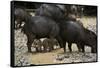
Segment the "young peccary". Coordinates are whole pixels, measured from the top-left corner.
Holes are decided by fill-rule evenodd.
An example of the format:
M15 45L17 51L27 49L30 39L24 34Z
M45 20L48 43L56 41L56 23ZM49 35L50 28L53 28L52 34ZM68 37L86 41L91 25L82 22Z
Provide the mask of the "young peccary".
M42 50L41 46L42 48L42 41L39 39L35 39L33 43L35 48L36 48L36 52L41 52Z
M42 44L44 48L44 52L55 50L54 49L55 44L57 47L59 45L57 40L55 39L51 39L47 38L43 40Z

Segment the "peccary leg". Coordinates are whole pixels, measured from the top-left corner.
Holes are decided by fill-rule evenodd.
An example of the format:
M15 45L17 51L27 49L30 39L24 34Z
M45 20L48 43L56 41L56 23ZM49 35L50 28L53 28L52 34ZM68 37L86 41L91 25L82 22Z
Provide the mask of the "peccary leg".
M70 51L71 52L72 52L71 45L73 44L68 42L68 47Z
M43 43L44 52L47 52L48 44L48 42L44 42L46 43Z
M36 52L39 52L39 50L37 46L36 48Z
M49 43L49 47L50 51L54 50L52 43L51 46Z
M63 43L64 53L66 53L66 41L63 41Z
M27 35L28 42L27 40L27 42L28 52L33 52L31 50L31 46L34 40L34 37L36 37L31 35L31 34L29 35Z
M84 44L80 43L77 43L77 45L79 52L85 52L84 49Z
M60 46L60 48L63 48L63 40L59 37L57 37L57 40Z
M45 45L44 47L44 52L46 52L47 51L47 47Z
M94 53L98 52L97 51L97 46L92 46L91 48L91 52Z
M85 44L81 44L82 52L84 53L85 52L84 45Z
M81 53L81 50L80 46L77 45L79 53L80 51Z
M82 48L80 44L78 43L77 42L77 47L79 52L81 52L81 48Z
M42 48L41 50L42 44L40 43L42 43L40 39L38 41L38 49L37 47L38 51L38 52L42 52Z
M36 47L36 51L39 52L41 52L41 48L40 47Z
M32 41L28 40L27 44L28 50L28 52L32 52L31 49Z
M42 52L42 45L39 45L39 52Z

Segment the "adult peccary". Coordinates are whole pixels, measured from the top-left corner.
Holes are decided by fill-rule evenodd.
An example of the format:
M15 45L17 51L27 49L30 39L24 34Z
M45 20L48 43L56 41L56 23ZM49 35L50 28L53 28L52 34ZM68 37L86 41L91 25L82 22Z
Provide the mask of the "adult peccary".
M62 44L63 43L64 52L66 52L66 42L68 42L68 46L71 52L72 50L71 49L71 45L72 43L76 43L78 47L79 51L80 51L81 48L83 53L84 51L84 46L90 46L92 50L91 51L92 53L96 53L97 51L97 37L95 33L89 30L84 28L83 25L82 25L78 22L77 21L73 21L69 20L70 21L63 21L63 22L59 24L60 28L60 35L63 40Z
M59 28L57 23L51 19L47 17L41 16L35 16L33 17L30 15L24 10L20 8L16 8L18 9L15 9L15 12L16 20L24 21L25 23L25 24L22 29L22 30L24 33L25 34L26 34L28 41L27 42L28 52L31 52L31 46L34 40L35 39L46 38L44 37L51 38L58 38L59 36ZM20 16L20 14L23 10L24 13L21 14L24 16ZM27 13L24 15L22 14ZM17 14L16 12L17 10Z
M15 23L15 29L18 29L23 27L21 27L23 21L26 20L26 18L28 18L29 16L27 12L25 12L25 9L22 9L22 8L16 8L14 9L14 21L17 22ZM27 17L28 16L28 17Z
M66 20L71 20L76 21L76 20L75 16L74 18L70 16L67 15L66 17L66 11L69 11L69 9L66 9L65 5L63 5L57 4L59 5L51 4L43 4L39 7L41 8L36 9L35 16L43 16L48 17L56 21L57 23L62 21L63 20L68 19Z
M53 39L45 38L42 43L42 44L44 48L44 52L55 50L54 49L55 44L57 47L59 45L57 40L55 39Z
M80 17L82 17L83 13L84 7L80 5L65 5L66 15L67 16L71 17L71 16L75 18Z
M28 50L32 51L31 50L31 45L35 38L38 39L47 37L48 38L57 38L59 33L59 28L57 24L52 20L46 17L42 17L44 16L40 17L42 16L37 16L33 17L31 18L33 19L29 20L31 21L24 25L24 26L22 30L27 36L28 40L27 44L28 46Z
M36 16L45 16L55 20L60 20L64 18L65 17L64 14L65 14L64 9L64 5L60 5L50 4L43 4L40 6L41 7L37 9L35 13Z

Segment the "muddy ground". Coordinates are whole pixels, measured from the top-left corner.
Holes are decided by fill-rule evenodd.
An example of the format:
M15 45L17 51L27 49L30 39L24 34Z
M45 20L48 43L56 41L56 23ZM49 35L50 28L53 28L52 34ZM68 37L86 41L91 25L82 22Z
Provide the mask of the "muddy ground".
M67 46L68 45L66 42L66 45L67 53L63 53L63 49L59 48L54 50L50 52L42 53L28 53L27 50L27 44L26 46L27 39L26 35L24 35L21 31L21 29L17 30L15 30L15 65L18 66L24 66L32 64L38 65L45 64L54 64L63 63L67 63L82 62L90 62L97 61L96 56L97 58L97 54L89 53L91 52L91 48L89 47L85 47L85 49L86 53L84 54L80 52L78 52L78 50L76 46L76 44L72 44L72 51L73 49L72 53L70 53ZM97 34L96 26L97 20L96 22L96 17L83 17L80 19L83 23L84 27L96 33Z

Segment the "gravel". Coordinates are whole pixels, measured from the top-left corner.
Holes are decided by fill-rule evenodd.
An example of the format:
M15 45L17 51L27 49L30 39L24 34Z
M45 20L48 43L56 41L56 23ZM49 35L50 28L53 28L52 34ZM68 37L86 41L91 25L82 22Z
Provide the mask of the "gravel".
M27 48L26 43L27 39L25 35L22 33L21 34L21 29L19 30L15 30L15 66L23 66L30 65L29 56L31 56L26 54L27 52Z
M88 62L95 61L93 62L97 61L96 56L97 58L97 55L92 53L87 53L83 54L85 53L79 53L76 52L72 53L60 54L56 56L56 62L59 62L59 60L61 64L62 62L65 63L69 63L82 62Z

